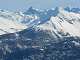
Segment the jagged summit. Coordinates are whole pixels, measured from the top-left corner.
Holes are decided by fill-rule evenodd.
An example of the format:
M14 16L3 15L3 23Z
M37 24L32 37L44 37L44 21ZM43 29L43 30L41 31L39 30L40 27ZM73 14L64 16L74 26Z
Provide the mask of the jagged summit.
M79 29L80 29L79 23L80 23L80 14L79 13L74 13L75 12L68 11L62 8L57 8L53 10L47 10L46 14L44 15L44 12L43 15L40 16L40 14L37 15L37 14L35 13L37 17L39 17L39 19L36 19L36 21L37 23L34 24L33 26L36 26L34 27L36 30L43 30L43 31L46 31L47 30L50 31L50 34L52 34L53 36L58 35L60 37L63 37L62 34L65 36L68 34L68 36L80 36L80 30ZM50 12L53 12L53 14L49 15L50 14ZM44 18L41 17L46 16ZM48 11L49 11L49 14L48 14ZM38 21L40 24L38 24ZM57 14L55 12L57 12ZM54 15L55 13L56 15ZM60 34L61 32L62 34ZM35 20L33 21L34 22ZM31 8L32 9L32 8ZM47 16L48 16L48 17ZM32 24L32 23L31 23ZM36 25L37 24L37 25Z
M54 9L41 10L30 7L26 12L9 12L11 11L0 10L0 33L1 33L0 35L10 33L14 33L19 31L23 31L25 29L32 28L32 27L37 31L41 30L42 31L46 31L44 32L48 33L54 36L56 35L60 37L67 36L65 35L70 36L80 36L80 17L79 10L80 12L79 8L74 8L70 9L69 7L63 8L59 8L57 7ZM48 32L46 32L47 29Z

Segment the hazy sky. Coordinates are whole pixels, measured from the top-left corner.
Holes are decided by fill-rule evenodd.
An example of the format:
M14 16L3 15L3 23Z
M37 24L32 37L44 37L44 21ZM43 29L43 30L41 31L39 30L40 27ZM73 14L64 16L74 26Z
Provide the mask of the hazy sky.
M62 7L70 6L71 7L79 7L80 9L80 0L0 0L0 9L15 10L13 11L18 10L20 10L18 9L23 10L29 8L31 6L35 7L33 8L45 9L57 7L59 6Z

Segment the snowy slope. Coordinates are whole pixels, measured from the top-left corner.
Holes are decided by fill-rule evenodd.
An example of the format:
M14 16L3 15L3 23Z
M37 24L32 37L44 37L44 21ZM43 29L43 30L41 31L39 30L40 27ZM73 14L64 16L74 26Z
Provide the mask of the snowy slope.
M69 12L64 10L65 9L59 8L59 12L57 16L54 17L54 16L51 16L50 20L49 20L43 24L37 26L39 30L40 29L40 30L47 30L50 31L55 36L55 34L58 35L59 37L62 37L62 35L60 33L63 33L65 37L66 34L67 36L80 36L80 14L74 13L73 12ZM54 34L54 33L56 33ZM68 34L68 35L67 34Z
M68 11L62 8L59 8L44 10L35 9L31 7L30 9L23 13L24 12L12 12L8 11L0 10L0 35L8 33L12 33L20 31L23 31L24 29L31 28L31 27L35 28L36 31L40 31L38 30L45 31L46 33L50 33L48 34L55 36L56 38L56 35L60 37L67 36L80 36L80 15L79 13L75 13L71 11ZM49 32L46 32L47 31Z
M4 11L0 11L0 35L5 34L17 32L23 30L27 28L28 27L23 24L19 22L19 19L22 19L20 18L21 16L16 14L16 13Z

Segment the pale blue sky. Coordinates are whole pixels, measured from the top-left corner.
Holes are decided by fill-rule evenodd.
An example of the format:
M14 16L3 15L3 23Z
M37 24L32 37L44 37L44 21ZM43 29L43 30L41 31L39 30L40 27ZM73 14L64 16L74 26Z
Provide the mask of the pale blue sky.
M35 7L33 8L45 9L54 8L59 6L62 7L70 6L71 7L79 7L80 9L80 0L0 0L0 9L12 10L16 11L14 10L20 10L18 9L23 10L29 8L31 6Z

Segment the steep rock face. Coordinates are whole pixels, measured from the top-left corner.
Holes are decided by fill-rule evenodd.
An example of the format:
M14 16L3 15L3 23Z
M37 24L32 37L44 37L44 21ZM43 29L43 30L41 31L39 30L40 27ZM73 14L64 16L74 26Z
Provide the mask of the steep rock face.
M70 36L80 36L80 14L75 13L66 11L61 8L60 7L58 15L54 17L55 16L51 16L50 20L49 20L43 24L38 25L37 28L41 30L46 30L50 31L54 36L54 33L56 33L56 35L60 36L61 38L62 34L65 36L65 35ZM63 33L61 34L59 34L59 33Z

